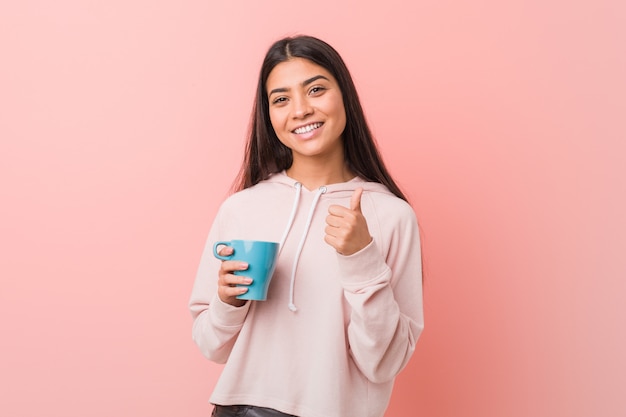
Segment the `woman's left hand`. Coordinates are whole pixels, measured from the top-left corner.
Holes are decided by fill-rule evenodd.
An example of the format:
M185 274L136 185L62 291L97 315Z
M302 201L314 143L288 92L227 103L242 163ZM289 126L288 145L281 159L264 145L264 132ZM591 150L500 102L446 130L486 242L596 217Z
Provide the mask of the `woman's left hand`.
M324 239L326 243L332 246L339 254L347 256L354 254L367 246L373 240L368 229L366 220L361 211L361 197L363 192L363 188L357 188L353 193L350 204L350 208L338 205L331 205L329 208L329 214L326 220L327 225L325 229L326 235Z

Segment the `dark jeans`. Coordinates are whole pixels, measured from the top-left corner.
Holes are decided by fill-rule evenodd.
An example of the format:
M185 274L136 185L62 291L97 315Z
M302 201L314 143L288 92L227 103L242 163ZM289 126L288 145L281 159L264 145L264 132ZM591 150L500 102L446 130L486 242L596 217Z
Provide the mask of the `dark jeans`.
M226 406L216 405L211 415L213 417L298 417L293 415L284 413L270 408L259 407L246 405L238 405Z

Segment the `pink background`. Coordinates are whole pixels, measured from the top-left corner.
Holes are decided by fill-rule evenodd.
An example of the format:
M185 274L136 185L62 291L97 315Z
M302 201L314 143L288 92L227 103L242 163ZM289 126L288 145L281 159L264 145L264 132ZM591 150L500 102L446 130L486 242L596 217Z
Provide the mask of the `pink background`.
M239 165L258 69L269 43L287 34L308 33L327 39L343 55L353 73L368 116L390 169L411 197L424 232L426 328L415 355L398 380L387 417L621 416L626 413L625 261L626 129L626 11L622 1L488 0L470 2L447 0L365 2L328 0L298 1L23 0L0 3L0 415L16 417L209 416L207 398L221 368L203 359L191 340L187 301L209 224Z

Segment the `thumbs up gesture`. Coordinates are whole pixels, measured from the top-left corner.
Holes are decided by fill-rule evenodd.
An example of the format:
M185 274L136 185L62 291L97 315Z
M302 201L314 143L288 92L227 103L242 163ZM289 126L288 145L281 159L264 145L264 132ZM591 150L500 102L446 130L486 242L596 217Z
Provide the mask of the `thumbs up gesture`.
M361 197L363 192L363 188L357 188L352 195L349 208L338 205L331 205L326 220L327 225L325 229L325 242L332 246L339 253L346 256L351 255L359 251L368 245L373 240L368 229L366 220L361 211Z

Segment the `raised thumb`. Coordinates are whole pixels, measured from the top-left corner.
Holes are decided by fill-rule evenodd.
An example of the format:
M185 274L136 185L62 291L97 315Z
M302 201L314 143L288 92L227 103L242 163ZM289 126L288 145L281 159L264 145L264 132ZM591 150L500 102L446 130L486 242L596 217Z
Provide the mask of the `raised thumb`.
M357 188L352 195L350 204L350 208L351 210L361 212L361 199L363 191L363 189L361 188Z

